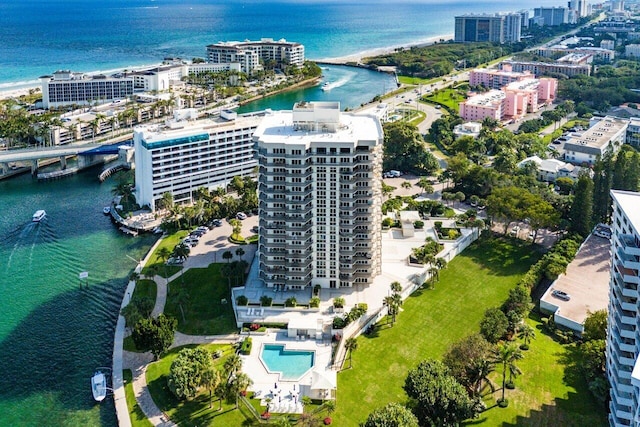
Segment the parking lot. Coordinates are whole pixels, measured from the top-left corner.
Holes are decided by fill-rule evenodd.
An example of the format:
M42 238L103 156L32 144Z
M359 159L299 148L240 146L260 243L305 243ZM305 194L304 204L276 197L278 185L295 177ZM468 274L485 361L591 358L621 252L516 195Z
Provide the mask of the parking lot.
M222 220L222 225L219 227L215 227L205 233L194 247L190 247L190 255L184 263L185 268L206 268L210 263L223 262L222 254L227 251L231 251L233 255L232 261L241 259L235 253L236 249L240 247L246 252L241 258L248 261L252 259L257 248L257 245L240 245L229 242L229 237L232 233L232 227L227 220ZM242 225L241 235L246 238L254 234L251 230L253 227L258 225L258 215L252 215L241 221Z

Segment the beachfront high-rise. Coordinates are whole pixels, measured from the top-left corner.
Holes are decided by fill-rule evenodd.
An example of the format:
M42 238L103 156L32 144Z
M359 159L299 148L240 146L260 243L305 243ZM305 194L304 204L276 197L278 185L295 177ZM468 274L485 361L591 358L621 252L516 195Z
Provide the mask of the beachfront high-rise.
M284 289L298 289L318 285L325 288L351 287L357 284L369 285L381 271L381 180L383 132L379 119L373 116L342 113L338 102L298 102L291 111L282 111L266 116L254 134L259 164L259 200L260 234L259 247L260 277L268 287Z
M508 14L469 14L455 17L455 32L454 41L459 43L470 42L485 42L508 43L518 42L521 40L522 18L522 13L510 13Z
M611 426L640 426L640 365L638 357L640 350L640 310L638 306L640 279L640 193L612 190L613 209L611 259L610 295L607 338L606 371L610 385L609 422Z

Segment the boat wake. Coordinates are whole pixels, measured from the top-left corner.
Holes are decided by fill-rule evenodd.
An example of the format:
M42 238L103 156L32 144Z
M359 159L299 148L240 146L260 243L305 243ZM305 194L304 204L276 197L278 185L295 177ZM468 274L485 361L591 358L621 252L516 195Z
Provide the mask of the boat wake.
M346 76L340 79L335 82L327 82L322 86L322 90L325 91L329 91L336 88L340 87L348 83L355 75L355 73Z

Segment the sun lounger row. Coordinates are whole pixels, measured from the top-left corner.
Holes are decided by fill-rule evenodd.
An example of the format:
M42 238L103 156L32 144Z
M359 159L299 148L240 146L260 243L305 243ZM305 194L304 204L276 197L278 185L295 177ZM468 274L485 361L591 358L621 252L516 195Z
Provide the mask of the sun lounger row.
M264 312L264 308L259 308L261 309L255 308L249 308L247 312L247 316L263 316Z

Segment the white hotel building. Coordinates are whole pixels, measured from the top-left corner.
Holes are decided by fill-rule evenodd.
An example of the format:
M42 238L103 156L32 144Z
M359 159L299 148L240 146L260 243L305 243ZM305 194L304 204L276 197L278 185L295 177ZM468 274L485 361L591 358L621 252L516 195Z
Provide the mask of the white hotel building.
M372 284L373 278L381 273L381 179L383 131L379 120L376 116L341 113L338 102L301 102L294 105L293 111L282 111L266 116L254 134L259 161L259 203L260 231L259 250L260 276L266 286L284 289L302 289L308 286L319 285L324 288L350 287L359 284Z
M43 108L47 109L70 105L88 105L93 102L99 102L103 103L126 98L134 93L134 82L132 78L118 78L101 75L88 75L67 70L55 71L52 76L44 76L40 77L43 99Z
M154 211L156 201L162 198L163 193L172 192L175 202L191 201L195 190L201 187L211 189L227 185L234 176L245 176L253 174L257 164L254 153L252 136L262 118L258 116L239 117L233 112L224 112L219 120L175 120L162 125L142 126L134 129L136 199L141 206L147 205ZM176 116L196 116L195 110L183 110L176 112Z
M640 309L639 305L640 265L640 193L612 190L613 208L611 255L610 293L606 361L606 371L610 385L609 422L611 426L640 426L640 364L638 358L640 351Z

